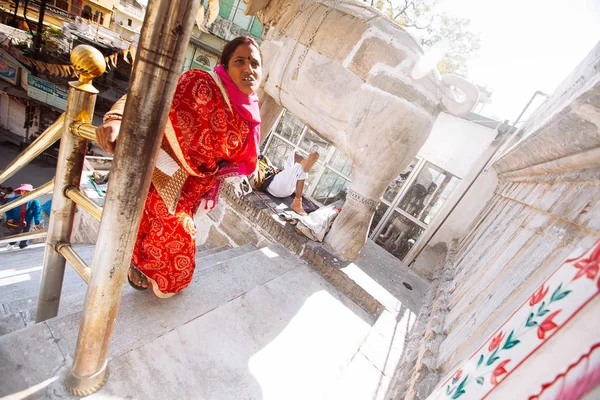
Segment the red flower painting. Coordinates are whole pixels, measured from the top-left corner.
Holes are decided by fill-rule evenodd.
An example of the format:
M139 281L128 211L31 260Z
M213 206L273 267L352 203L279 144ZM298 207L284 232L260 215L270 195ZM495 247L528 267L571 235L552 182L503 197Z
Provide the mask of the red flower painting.
M533 306L539 303L546 295L548 293L549 287L544 288L544 285L542 285L537 292L535 292L531 298L530 302L530 306Z
M544 340L545 338L546 332L550 331L556 328L557 328L557 324L552 320L561 310L557 310L550 314L539 326L537 331L537 335L539 339Z
M461 370L463 369L459 369L456 373L453 379L456 380L458 380L461 376L463 371Z
M492 339L488 348L488 351L494 351L500 344L504 338L504 335L502 331L497 335L497 336Z
M592 252L588 258L582 259L574 263L575 268L580 269L572 280L576 280L584 276L591 280L595 279L600 269L600 243Z
M502 361L494 370L491 377L491 382L493 385L497 385L499 383L498 378L507 373L507 371L505 367L511 360L512 359L509 359Z

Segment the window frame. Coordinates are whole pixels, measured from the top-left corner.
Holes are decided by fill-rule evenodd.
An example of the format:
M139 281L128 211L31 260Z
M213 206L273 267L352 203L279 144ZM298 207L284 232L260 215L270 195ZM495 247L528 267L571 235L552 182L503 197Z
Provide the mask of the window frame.
M314 179L315 185L305 192L304 195L319 206L325 206L314 198L314 194L324 173L328 170L339 176L347 182L351 184L351 178L344 173L329 165L328 165L337 150L341 151L328 142L329 144L329 148L325 157L321 157L323 161L319 160L316 165L321 167L313 173L315 173ZM291 141L277 132L276 131L288 110L284 109L279 115L262 148L262 153L266 154L274 138L281 140L295 151L305 157L309 156L307 152L299 146L303 141L309 129L307 125L303 124L304 125L296 143Z

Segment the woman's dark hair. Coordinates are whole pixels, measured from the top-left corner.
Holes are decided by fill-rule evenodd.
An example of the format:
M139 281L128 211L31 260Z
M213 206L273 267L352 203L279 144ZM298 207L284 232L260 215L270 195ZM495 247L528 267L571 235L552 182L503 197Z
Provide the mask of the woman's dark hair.
M250 37L245 36L241 36L234 39L227 43L224 48L222 52L221 56L219 60L219 64L223 65L226 71L227 70L229 62L235 51L239 45L244 44L256 47L258 49L261 59L262 64L262 53L256 41Z

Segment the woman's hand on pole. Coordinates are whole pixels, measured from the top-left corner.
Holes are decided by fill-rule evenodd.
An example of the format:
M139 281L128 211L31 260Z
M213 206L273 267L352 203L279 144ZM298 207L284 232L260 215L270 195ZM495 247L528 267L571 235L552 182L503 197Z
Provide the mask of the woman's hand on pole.
M106 151L111 154L114 154L116 143L119 133L121 124L121 120L110 120L105 122L96 129L96 134L99 145Z

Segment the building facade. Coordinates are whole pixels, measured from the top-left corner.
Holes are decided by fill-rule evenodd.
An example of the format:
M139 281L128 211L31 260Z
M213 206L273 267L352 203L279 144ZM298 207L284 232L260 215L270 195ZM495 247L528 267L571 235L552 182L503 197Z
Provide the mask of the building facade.
M124 39L133 42L138 42L145 14L145 8L135 0L123 0L113 7L113 14L112 29Z

